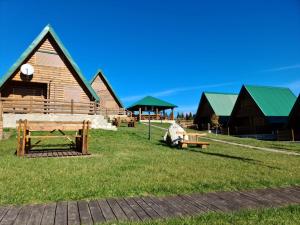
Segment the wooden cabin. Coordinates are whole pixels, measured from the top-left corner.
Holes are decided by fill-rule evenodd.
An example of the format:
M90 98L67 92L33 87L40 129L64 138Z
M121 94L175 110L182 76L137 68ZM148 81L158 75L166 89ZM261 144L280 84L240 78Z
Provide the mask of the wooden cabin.
M255 86L249 85L243 85L233 109L228 124L230 130L230 134L237 135L268 135L275 134L277 130L286 127L289 114L296 100L296 97L289 88L275 87Z
M219 123L223 126L221 127L226 127L230 116L238 95L237 94L225 93L224 93L203 92L201 97L195 117L194 122L194 124L197 124L199 130L207 130L210 125L212 116L215 115L219 117Z
M108 114L112 115L116 115L120 114L120 112L124 111L124 107L121 101L118 97L116 93L113 89L107 78L101 70L98 70L91 80L90 84L100 99L100 107L108 112Z
M292 129L293 129L294 135L294 140L300 141L300 95L299 95L289 115L288 127Z
M21 105L17 110L15 106L11 111L23 113L29 112L29 108L38 109L43 111L46 106L53 105L53 107L48 108L46 112L54 112L58 108L58 104L62 105L69 102L79 103L77 102L86 103L96 102L100 99L85 78L67 50L64 46L51 26L48 24L16 62L3 77L0 84L0 92L3 103L4 112L10 112L9 105Z

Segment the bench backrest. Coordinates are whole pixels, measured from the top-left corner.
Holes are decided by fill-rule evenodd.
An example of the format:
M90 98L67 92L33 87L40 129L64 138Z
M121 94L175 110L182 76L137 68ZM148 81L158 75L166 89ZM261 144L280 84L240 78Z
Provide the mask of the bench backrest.
M55 130L72 131L78 131L79 129L83 129L84 126L87 126L87 129L90 125L90 122L88 121L33 121L21 120L17 122L19 123L17 124L22 125L26 124L26 126L27 130L34 131L51 131Z

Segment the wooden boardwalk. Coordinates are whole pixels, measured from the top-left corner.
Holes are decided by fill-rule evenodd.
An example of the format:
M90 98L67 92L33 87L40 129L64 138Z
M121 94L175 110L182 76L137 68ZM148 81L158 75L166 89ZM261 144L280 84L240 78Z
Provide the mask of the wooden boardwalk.
M163 197L139 197L111 199L106 199L86 201L76 201L60 202L49 204L14 206L0 207L0 225L62 225L92 224L101 223L107 221L141 221L200 215L209 211L222 212L228 212L237 211L243 209L254 209L272 207L277 207L292 204L300 204L300 187L286 187L288 188L267 189L233 192L220 192L201 194L180 195Z
M32 158L49 157L62 157L79 156L84 156L91 155L88 153L84 154L81 152L80 152L73 150L40 150L38 151L30 151L26 154L23 156L27 158Z

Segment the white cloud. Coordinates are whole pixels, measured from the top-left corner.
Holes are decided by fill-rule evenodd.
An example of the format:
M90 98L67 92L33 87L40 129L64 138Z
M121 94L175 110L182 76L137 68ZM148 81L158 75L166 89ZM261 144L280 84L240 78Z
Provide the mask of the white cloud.
M279 67L272 68L264 70L259 71L261 72L274 72L283 71L287 70L296 69L300 68L300 64L293 64L295 65L291 65Z
M159 97L170 96L175 95L181 92L185 92L194 90L205 89L211 88L218 87L228 86L236 84L236 82L224 82L226 83L221 83L202 85L198 86L182 87L164 90L162 91L151 93L147 93L139 95L128 96L123 98L122 99L123 102L129 102L138 100L146 96L150 95L154 97Z

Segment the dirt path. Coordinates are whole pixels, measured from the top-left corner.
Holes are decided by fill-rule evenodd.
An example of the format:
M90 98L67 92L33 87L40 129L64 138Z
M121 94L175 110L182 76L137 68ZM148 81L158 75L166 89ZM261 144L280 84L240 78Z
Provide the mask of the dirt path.
M289 155L300 156L300 153L293 152L289 151L281 150L270 148L261 147L249 145L243 144L227 141L217 139L213 138L205 137L201 137L204 139L212 141L221 143L226 144L247 148L264 151L283 154ZM153 127L163 130L168 130L165 128L154 125L150 125ZM148 126L148 124L144 123L143 124Z

